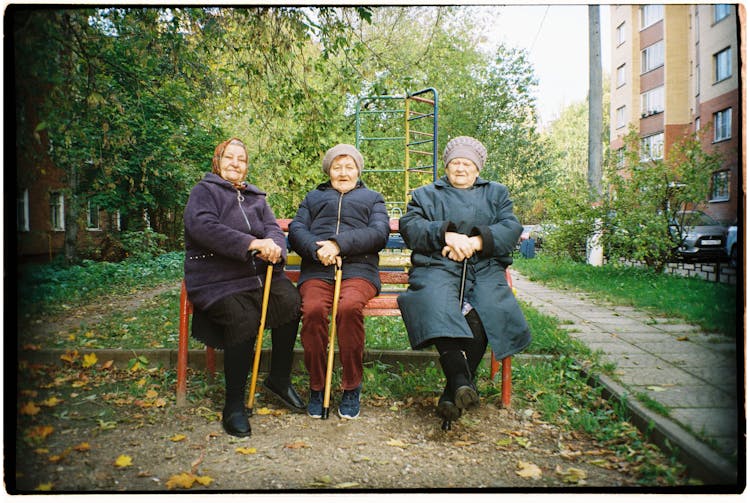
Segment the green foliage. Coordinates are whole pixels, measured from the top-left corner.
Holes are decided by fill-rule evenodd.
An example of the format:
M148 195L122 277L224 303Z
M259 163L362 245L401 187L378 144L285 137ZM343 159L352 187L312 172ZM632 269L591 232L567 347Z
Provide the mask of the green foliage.
M66 311L82 304L130 292L137 288L154 286L167 282L177 282L182 278L183 270L184 252L173 252L149 259L129 259L119 263L85 261L80 265L66 266L57 262L43 265L32 264L20 267L17 293L19 301L19 313L22 319L38 313L57 313Z
M126 256L134 258L138 260L149 259L165 253L163 246L167 239L167 236L156 232L149 227L142 231L123 232L120 238Z
M618 266L609 264L598 267L550 257L545 254L540 254L530 260L515 260L513 267L534 281L539 281L554 287L594 293L603 300L632 306L647 310L657 316L675 317L696 324L709 331L719 332L729 336L736 336L737 304L737 286L709 282L696 278L687 278L658 273L644 268Z
M711 173L721 166L721 156L717 153L702 150L698 135L686 136L674 144L662 159L642 159L639 136L632 130L626 138L626 151L624 155L624 166L613 165L609 169L609 179L612 186L610 197L606 202L606 223L602 242L610 259L628 259L642 262L655 271L661 272L669 261L674 258L674 253L681 241L684 229L676 215L680 211L693 208L706 200ZM679 225L671 232L669 225L676 221Z

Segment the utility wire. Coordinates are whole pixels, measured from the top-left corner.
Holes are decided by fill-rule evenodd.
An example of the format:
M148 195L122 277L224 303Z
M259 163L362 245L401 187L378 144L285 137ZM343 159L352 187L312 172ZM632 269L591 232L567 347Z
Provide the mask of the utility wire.
M534 47L537 41L538 37L540 33L550 7L551 6L547 5L543 16L540 22L540 24L536 34L530 48L529 53L533 52Z

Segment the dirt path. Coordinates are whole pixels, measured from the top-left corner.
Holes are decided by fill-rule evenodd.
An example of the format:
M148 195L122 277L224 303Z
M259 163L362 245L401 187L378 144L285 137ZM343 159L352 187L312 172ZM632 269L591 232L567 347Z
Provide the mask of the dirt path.
M540 414L516 399L517 410L502 410L492 398L466 413L447 433L434 413L434 396L417 396L407 403L395 402L363 392L362 417L352 421L340 420L334 413L339 395L334 395L331 418L324 421L281 409L261 393L256 403L256 413L251 420L254 435L244 440L225 435L220 425L223 385L207 385L199 376L190 379L192 405L186 409L175 407L173 369L114 369L101 362L88 366L81 359L53 366L20 362L15 449L15 466L6 466L7 488L25 493L39 491L138 491L199 490L221 491L244 490L356 490L465 488L517 488L638 487L644 467L618 458L612 445L602 445L586 435L569 432L540 420ZM113 301L106 300L58 318L42 320L32 325L36 334L55 333L86 320L90 325L116 307ZM175 286L166 285L117 301L116 309L137 309L144 301Z

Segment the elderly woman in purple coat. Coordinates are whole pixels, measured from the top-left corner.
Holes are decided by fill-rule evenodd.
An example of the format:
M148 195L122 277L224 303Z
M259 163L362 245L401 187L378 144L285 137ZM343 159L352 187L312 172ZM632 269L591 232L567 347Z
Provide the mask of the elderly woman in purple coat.
M260 323L265 272L269 263L274 265L266 322L266 326L272 329L272 352L270 373L263 383L264 389L290 408L305 411L306 405L291 385L290 378L294 348L300 317L301 298L297 290L284 274L283 269L286 258L286 239L262 190L245 181L248 171L247 149L241 140L233 138L216 146L211 170L191 191L184 214L186 256L184 265L187 294L194 307L192 335L206 345L224 350L225 396L222 424L228 434L241 437L250 436L251 430L245 406L245 394L255 341Z

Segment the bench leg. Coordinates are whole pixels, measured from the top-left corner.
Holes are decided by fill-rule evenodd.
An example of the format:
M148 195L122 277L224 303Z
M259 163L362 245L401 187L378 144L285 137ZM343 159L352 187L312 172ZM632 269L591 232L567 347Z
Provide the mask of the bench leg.
M215 376L216 369L215 358L215 351L213 347L207 346L206 349L206 365L208 373L208 379L210 383L213 383Z
M509 356L502 359L502 373L501 396L502 404L505 409L510 409L511 403L511 357Z
M179 327L178 354L177 357L177 376L176 399L178 407L184 407L186 403L187 375L188 351L188 314L181 308Z

